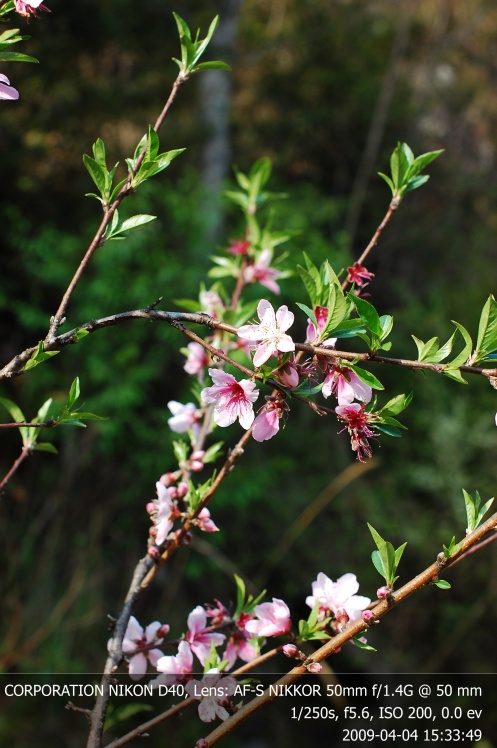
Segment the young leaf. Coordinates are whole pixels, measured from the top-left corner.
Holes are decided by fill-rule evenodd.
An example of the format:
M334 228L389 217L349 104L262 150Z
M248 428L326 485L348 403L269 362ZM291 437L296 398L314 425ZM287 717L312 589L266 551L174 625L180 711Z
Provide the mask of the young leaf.
M381 382L377 379L375 375L368 371L367 371L356 365L348 364L348 367L354 371L357 376L364 382L374 389L383 390L384 388Z
M433 580L433 584L439 588L442 589L450 589L451 587L450 583L449 582L445 580L437 579L438 580Z
M351 293L348 294L349 299L354 305L360 318L369 330L375 335L379 337L382 335L382 328L380 318L377 311L374 306L364 299L358 297Z
M481 361L485 360L487 356L497 350L497 303L493 295L490 295L482 310L479 325L476 349L471 358L471 363L474 365Z
M37 350L32 354L30 358L27 362L24 367L24 371L27 371L35 367L46 360L60 353L60 351L56 351L44 352L44 346L43 341L40 341L38 345Z
M296 303L296 304L309 318L313 323L317 331L318 325L317 320L315 314L312 309L311 309L304 304L297 302Z

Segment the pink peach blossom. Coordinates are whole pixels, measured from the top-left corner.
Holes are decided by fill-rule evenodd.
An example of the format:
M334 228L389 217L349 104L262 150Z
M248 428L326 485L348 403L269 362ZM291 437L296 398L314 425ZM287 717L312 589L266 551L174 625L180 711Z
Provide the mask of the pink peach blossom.
M273 293L279 296L280 288L276 281L282 275L281 271L271 267L272 253L270 249L263 249L257 258L254 264L248 265L244 270L243 276L245 281L249 283L257 281Z
M190 613L187 620L188 630L186 635L186 639L195 655L197 656L203 666L206 658L210 657L211 643L212 641L215 647L222 645L226 638L224 634L216 633L207 631L207 617L206 612L203 607L199 605Z
M203 389L201 393L201 398L204 403L214 405L213 417L216 424L222 427L230 426L237 418L243 428L249 429L254 419L253 404L259 395L255 383L249 380L237 381L234 376L218 369L209 369L209 373L214 383L214 386Z
M283 353L295 350L295 345L291 337L285 331L294 323L294 314L288 310L287 306L281 306L276 313L269 301L263 299L258 303L257 312L260 320L260 324L241 326L237 332L240 337L259 342L253 360L254 366L259 367L279 351Z
M272 603L263 603L255 606L255 611L256 618L247 622L245 629L255 636L260 636L264 637L281 635L289 632L291 627L290 612L285 602L281 599L273 598Z

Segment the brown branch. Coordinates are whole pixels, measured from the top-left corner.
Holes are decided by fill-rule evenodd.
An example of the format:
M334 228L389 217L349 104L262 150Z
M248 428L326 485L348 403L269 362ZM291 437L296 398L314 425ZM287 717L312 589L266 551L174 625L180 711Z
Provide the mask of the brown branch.
M65 346L78 343L78 331L85 330L90 333L135 319L146 319L159 322L166 322L202 346L214 356L229 363L247 376L263 379L256 373L235 361L221 351L215 348L184 326L184 323L193 323L224 331L236 336L237 328L219 321L205 313L168 312L154 309L150 306L145 308L120 313L88 322L58 336L44 346L46 351L59 350ZM330 359L339 359L400 366L414 370L425 370L442 375L449 364L433 363L385 356L367 352L361 353L337 350L325 347L316 346L306 343L296 343L294 347L297 351ZM32 346L16 356L0 370L0 380L21 375L25 364L37 349L37 346ZM497 378L497 368L484 368L465 364L458 367L458 370L464 373L483 376L489 379Z
M383 231L390 221L400 204L401 200L401 196L396 196L391 201L388 209L382 221L376 230L375 233L367 246L357 261L361 265L364 263L369 254L377 244ZM342 284L342 290L345 290L348 286L350 282L347 277Z
M51 428L57 426L57 421L53 419L48 421L42 422L30 422L32 423L24 422L0 423L0 428L17 428L21 427L30 428Z
M33 451L31 446L23 446L23 447L19 456L14 462L10 469L6 475L0 483L0 497L4 492L5 488L8 482L15 473L20 466L24 461Z

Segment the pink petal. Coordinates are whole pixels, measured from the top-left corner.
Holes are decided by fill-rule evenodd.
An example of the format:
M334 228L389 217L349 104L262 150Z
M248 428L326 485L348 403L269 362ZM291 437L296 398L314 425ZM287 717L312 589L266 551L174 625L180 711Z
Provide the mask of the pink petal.
M288 306L281 306L278 310L276 314L276 319L280 330L285 331L293 324L294 320L294 314L288 310Z

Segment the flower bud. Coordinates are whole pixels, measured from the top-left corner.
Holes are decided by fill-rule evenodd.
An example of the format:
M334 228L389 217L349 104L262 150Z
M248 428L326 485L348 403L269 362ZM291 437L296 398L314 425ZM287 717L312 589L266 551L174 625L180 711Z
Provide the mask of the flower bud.
M151 515L155 512L155 506L153 502L151 501L146 504L146 507L145 507L148 514Z
M367 623L371 623L374 618L374 613L370 610L364 610L362 613L362 617L365 622Z
M168 624L164 624L157 630L156 635L156 639L161 639L168 635L170 630L170 626Z
M288 657L292 659L300 659L300 652L298 648L295 644L288 643L282 646L282 652Z
M188 492L188 484L183 481L178 484L177 489L177 493L179 498L183 498Z
M308 672L316 674L321 672L322 671L322 667L320 663L316 662L312 662L307 665L307 668Z
M377 595L378 599L384 599L388 597L392 591L390 585L380 587L377 591Z
M159 557L160 555L159 551L156 546L152 545L153 546L150 546L148 550L148 554L155 559Z
M202 738L198 740L195 745L195 748L208 748L208 743L206 739L204 738Z

